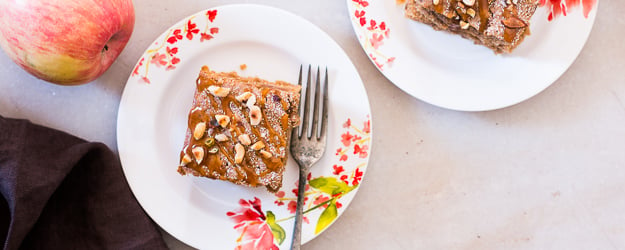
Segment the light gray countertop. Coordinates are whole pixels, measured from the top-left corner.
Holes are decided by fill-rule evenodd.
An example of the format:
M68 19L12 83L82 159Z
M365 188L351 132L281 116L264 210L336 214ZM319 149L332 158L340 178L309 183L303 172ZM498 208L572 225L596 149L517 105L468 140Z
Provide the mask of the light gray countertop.
M534 97L515 106L489 112L460 112L439 108L418 100L398 89L375 68L362 50L352 29L345 0L305 1L179 0L175 1L135 1L136 25L132 38L118 59L104 75L92 83L75 87L62 87L35 79L9 60L5 54L0 54L0 114L7 117L25 118L37 123L68 132L88 140L103 142L116 151L116 119L122 91L137 60L154 39L179 20L200 10L228 3L260 3L288 10L312 22L327 33L343 48L358 70L366 88L371 105L374 138L368 171L356 197L344 214L326 231L306 245L303 249L625 249L625 130L625 48L623 44L625 25L625 1L601 0L595 25L586 46L568 71L546 90ZM186 245L164 234L172 249L187 249Z

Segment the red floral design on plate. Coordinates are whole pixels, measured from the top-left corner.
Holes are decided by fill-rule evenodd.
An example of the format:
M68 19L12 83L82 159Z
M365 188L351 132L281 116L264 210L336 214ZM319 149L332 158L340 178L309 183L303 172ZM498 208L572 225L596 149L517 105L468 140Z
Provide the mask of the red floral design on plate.
M346 162L351 159L350 164L341 163L333 164L332 169L332 175L328 176L318 176L316 177L308 176L308 185L306 185L304 204L304 214L320 209L322 210L315 227L315 234L319 233L335 220L338 214L337 210L343 206L340 201L342 197L354 190L358 187L362 179L364 172L361 170L366 166L366 162L356 163L367 159L370 140L370 120L368 119L362 123L362 127L354 126L349 118L342 125L344 131L338 140L343 147L337 149L336 154L339 162ZM295 214L297 188L292 189L293 196L286 196L285 193L278 192L274 203L280 206L285 205L284 201L288 201L287 206L288 210L291 214ZM297 187L297 180L293 185ZM308 219L305 215L305 222Z
M181 58L177 54L180 49L181 42L203 42L213 39L215 35L219 33L219 28L211 26L217 16L217 10L207 10L202 17L207 18L198 22L194 21L196 16L189 17L181 26L171 28L165 37L163 42L157 42L153 45L156 47L147 50L135 67L132 73L133 77L140 77L140 81L146 83L151 83L149 76L150 65L167 70L172 70L176 69L176 65L181 62ZM201 30L198 26L203 21L207 23Z
M337 162L345 162L332 164L332 171L330 176L314 176L311 172L307 177L308 183L305 187L304 208L303 222L309 225L314 218L315 234L319 233L329 226L338 216L338 209L343 208L342 198L359 187L364 173L363 171L367 164L367 152L371 138L370 120L368 115L361 127L353 124L351 119L347 119L342 125L343 132L336 142L343 146L337 152ZM236 223L234 227L241 235L237 240L237 249L247 249L254 244L262 244L261 249L271 249L282 244L287 235L280 223L294 218L298 189L298 181L294 181L292 189L285 186L275 194L275 206L284 208L289 216L277 220L274 214L269 210L263 213L260 199L249 200L241 199L239 203L240 207L233 211L226 214ZM272 232L273 238L267 237L267 232ZM309 215L314 211L319 211L318 215Z
M380 48L384 45L384 41L389 38L390 30L387 26L386 22L382 21L379 21L367 16L367 12L366 8L369 6L369 2L365 0L351 0L355 10L352 17L354 21L360 24L360 31L362 32L359 36L363 42L365 50L371 59L380 70L383 70L385 66L391 66L395 59L395 57L388 56L380 52Z
M241 234L236 241L237 245L235 249L242 250L267 249L279 249L277 245L274 242L274 235L265 215L262 210L260 199L255 197L254 200L247 200L241 199L239 202L240 207L233 212L227 212L227 216L237 224L233 227Z
M347 161L349 157L349 152L351 147L352 155L363 159L367 157L369 148L368 144L370 137L370 120L365 121L362 126L362 128L359 128L353 125L352 124L350 118L345 122L342 127L350 129L341 134L341 142L344 147L337 148L335 155L339 156L339 161Z
M590 12L595 5L597 0L540 0L540 6L547 8L549 11L548 20L551 21L561 15L566 16L570 11L568 10L581 6L582 8L583 14L585 18L588 18Z

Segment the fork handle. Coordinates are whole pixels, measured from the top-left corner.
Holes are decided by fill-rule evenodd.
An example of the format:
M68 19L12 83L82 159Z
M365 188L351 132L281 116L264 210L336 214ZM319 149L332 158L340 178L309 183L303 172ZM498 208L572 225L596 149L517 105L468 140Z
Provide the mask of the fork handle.
M300 250L301 244L301 234L302 228L303 212L305 193L305 187L307 180L308 168L304 166L301 166L299 172L298 190L297 201L297 206L293 234L291 248L291 250Z

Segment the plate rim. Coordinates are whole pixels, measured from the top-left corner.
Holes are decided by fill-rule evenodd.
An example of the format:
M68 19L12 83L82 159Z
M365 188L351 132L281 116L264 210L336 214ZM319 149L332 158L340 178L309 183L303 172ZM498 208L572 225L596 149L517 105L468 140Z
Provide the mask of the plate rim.
M367 108L363 112L367 117L358 117L356 118L365 120L369 122L371 131L369 135L370 139L368 145L370 151L373 145L373 130L371 106L364 83L351 59L335 40L319 27L308 20L292 12L276 7L260 4L238 3L234 4L225 4L208 7L183 17L175 22L154 38L153 42L149 44L143 52L134 67L140 64L141 59L156 41L166 36L167 32L173 29L193 16L198 15L209 10L216 10L223 11L223 9L249 8L265 10L271 10L274 14L277 13L283 16L289 16L289 18L295 18L308 26L307 29L312 29L325 40L327 40L329 45L336 46L346 58L346 62L353 67L355 73L354 77L358 80L357 84L362 88L366 105L360 105ZM130 102L127 93L127 88L132 84L136 84L131 73L123 90L118 111L116 131L118 131L116 141L119 151L119 155L125 177L138 202L144 210L155 222L161 228L177 239L193 247L200 247L186 237L163 226L156 217L155 219L147 208L142 204L141 200L135 191L137 188L133 187L133 183L127 171L124 167L123 160L126 156L126 146L121 143L124 139L119 131L124 129L123 126L124 119L120 119L124 113L120 111ZM344 205L346 209L340 211L337 217L326 227L320 232L315 234L310 238L303 242L303 244L310 241L318 236L325 231L337 221L350 205L358 191L359 185L346 201ZM363 172L362 180L364 180L365 174L370 163L370 153L365 160L365 166ZM290 245L290 240L289 243L283 246ZM332 150L328 148L327 152Z
M557 73L553 75L546 76L545 83L534 89L529 95L517 98L513 101L507 102L504 104L487 105L474 101L472 105L466 105L450 104L450 102L441 102L418 93L419 89L409 88L410 84L397 83L398 80L396 76L383 69L387 65L383 63L379 64L375 59L371 52L365 47L366 39L360 34L366 25L360 25L355 17L353 12L359 13L354 7L354 3L366 2L369 8L372 4L368 2L375 2L376 6L380 5L384 5L384 3L374 1L358 0L346 0L347 10L352 28L362 50L373 65L387 80L407 94L419 100L434 106L450 110L457 111L477 112L498 110L513 106L528 100L539 94L555 83L560 78L561 78L577 59L585 46L594 27L599 3L598 0L588 16L584 19L590 23L587 30L584 30L585 33L581 33L582 42L571 51L572 57L562 64ZM561 16L552 22L561 21L568 16ZM581 10L577 9L571 13L581 15ZM404 6L405 0L401 3L393 3L397 6ZM383 10L381 11L377 11L386 13L387 11ZM364 16L365 11L361 12ZM392 61L390 65L396 62ZM383 22L389 20L382 20ZM387 17L387 15L382 16Z

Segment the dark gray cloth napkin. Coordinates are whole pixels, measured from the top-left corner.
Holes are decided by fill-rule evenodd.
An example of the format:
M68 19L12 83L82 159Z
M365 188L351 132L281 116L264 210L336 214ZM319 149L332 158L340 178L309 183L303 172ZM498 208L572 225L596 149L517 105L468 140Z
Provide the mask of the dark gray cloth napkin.
M4 249L167 249L157 228L141 208L131 192L124 176L117 156L104 144L87 142L69 134L30 123L25 120L10 119L0 116L0 191L3 197L0 201L0 236L4 243Z

